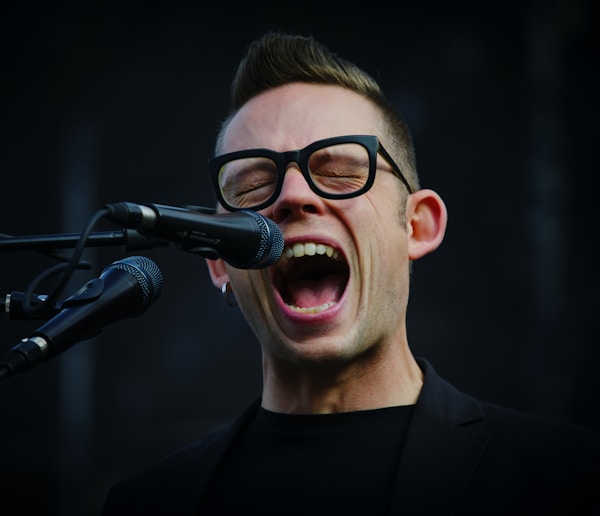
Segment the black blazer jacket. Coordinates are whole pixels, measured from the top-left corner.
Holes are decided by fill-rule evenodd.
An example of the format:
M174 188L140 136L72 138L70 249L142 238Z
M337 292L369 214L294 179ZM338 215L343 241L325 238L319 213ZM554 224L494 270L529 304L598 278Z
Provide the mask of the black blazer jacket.
M390 511L391 515L600 515L600 433L568 424L548 420L493 404L481 402L461 392L439 376L426 360L418 360L424 374L424 384L414 411L398 470ZM103 516L166 515L172 516L200 514L198 507L222 458L247 427L260 403L256 402L229 426L174 454L140 474L113 487L106 498Z

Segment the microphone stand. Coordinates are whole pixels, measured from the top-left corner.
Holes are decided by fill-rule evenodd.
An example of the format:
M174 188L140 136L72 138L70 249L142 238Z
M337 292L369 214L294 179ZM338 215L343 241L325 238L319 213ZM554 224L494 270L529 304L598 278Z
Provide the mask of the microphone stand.
M20 251L35 250L39 251L70 248L75 247L81 238L81 233L66 233L62 234L14 236L0 234L0 251ZM168 241L153 238L145 236L132 229L124 229L119 231L109 231L90 233L86 242L86 246L95 247L117 245L122 245L126 251L164 247L169 245Z

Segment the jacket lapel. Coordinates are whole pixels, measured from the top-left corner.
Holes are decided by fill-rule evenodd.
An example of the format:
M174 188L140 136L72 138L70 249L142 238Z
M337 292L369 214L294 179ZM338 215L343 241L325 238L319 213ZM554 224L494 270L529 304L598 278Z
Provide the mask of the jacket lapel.
M487 436L468 430L465 426L484 417L483 411L478 401L462 393L440 378L428 362L419 360L425 378L423 387L416 406L404 446L393 493L390 514L431 515L455 514L488 442Z

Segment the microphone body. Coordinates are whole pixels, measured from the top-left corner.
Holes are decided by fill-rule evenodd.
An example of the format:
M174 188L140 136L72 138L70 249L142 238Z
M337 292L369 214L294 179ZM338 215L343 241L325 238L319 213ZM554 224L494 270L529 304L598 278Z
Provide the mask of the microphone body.
M11 349L6 360L0 366L6 369L4 376L28 369L40 361L45 361L67 349L78 342L88 339L96 335L108 324L121 319L141 315L161 293L163 280L161 271L152 260L142 256L125 258L113 263L104 269L100 277L90 280L78 291L64 301L60 312Z
M209 259L221 259L238 269L255 269L267 267L276 262L282 254L284 242L283 235L278 225L271 220L253 211L245 210L229 213L216 213L212 210L201 208L192 209L155 204L138 204L127 202L104 205L108 212L108 219L125 227L136 230L141 234L165 239L175 243L183 250L201 255Z

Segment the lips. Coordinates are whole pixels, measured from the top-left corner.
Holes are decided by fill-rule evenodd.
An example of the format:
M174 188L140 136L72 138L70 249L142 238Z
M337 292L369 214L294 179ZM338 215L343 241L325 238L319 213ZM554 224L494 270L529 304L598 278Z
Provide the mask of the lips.
M284 302L293 310L300 313L313 314L323 312L337 303L343 294L349 278L349 268L342 254L336 249L331 246L314 242L295 243L285 248L276 266L274 277L274 285Z

